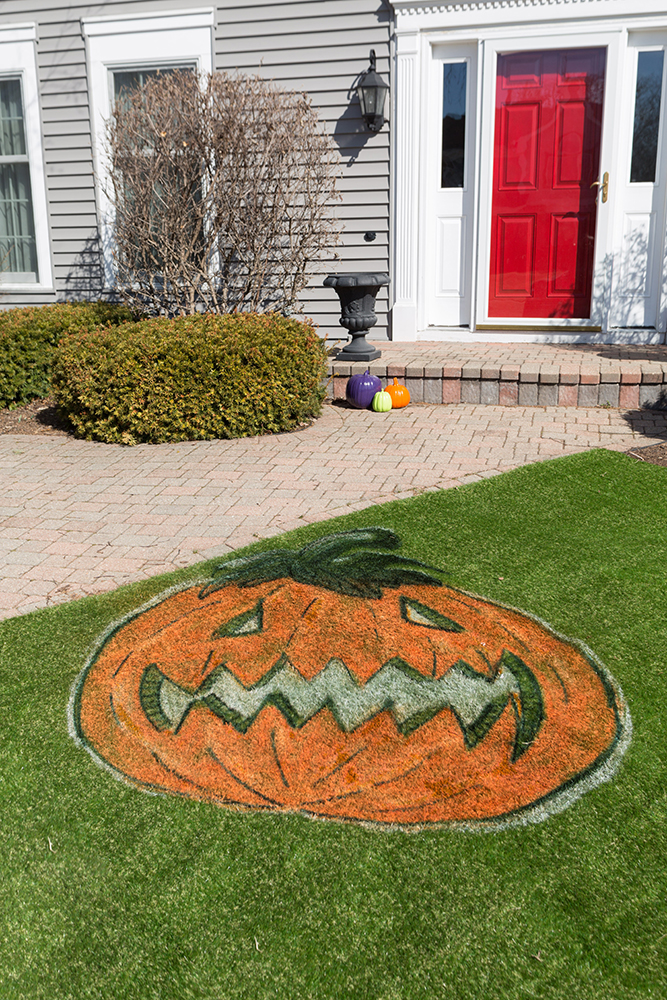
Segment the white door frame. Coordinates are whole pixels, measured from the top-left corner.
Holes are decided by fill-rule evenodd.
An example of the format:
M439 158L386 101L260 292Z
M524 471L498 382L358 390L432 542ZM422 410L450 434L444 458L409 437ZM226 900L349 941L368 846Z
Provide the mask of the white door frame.
M638 325L664 332L667 326L667 278L664 252L661 265L659 254L665 231L665 211L667 172L667 133L665 113L667 109L667 29L654 29L650 31L629 31L627 37L627 53L625 58L622 112L620 116L616 184L619 191L619 205L614 224L614 253L611 291L610 324L623 330L623 319L631 329ZM655 182L630 183L638 57L640 51L662 51L664 57ZM648 265L639 277L637 269L626 284L625 268L627 263L626 224L634 215L639 222L649 221L647 246L638 248L640 255L645 248Z
M614 251L614 221L621 210L619 191L623 152L619 147L621 123L633 113L634 89L624 86L629 31L667 28L667 17L654 0L635 0L632 4L609 2L625 18L595 17L600 5L581 0L574 16L571 5L544 4L530 10L531 25L526 23L526 12L505 5L495 10L491 20L487 6L474 9L424 6L416 0L397 14L393 87L393 131L392 236L393 281L392 336L396 341L435 340L581 342L661 342L665 336L658 332L609 329ZM488 288L497 53L501 52L576 47L607 48L600 173L610 172L609 200L598 206L593 291L590 320L488 320ZM478 60L475 222L472 270L473 306L470 330L426 326L424 261L431 250L426 246L424 221L428 206L425 163L433 127L432 102L427 99L432 82L433 53L440 47L460 43L478 44ZM477 331L477 325L514 326L512 331L497 332ZM667 262L664 224L655 248ZM667 312L667 263L663 274L662 309ZM652 17L641 17L643 6Z
M592 327L606 328L610 289L608 276L611 233L616 201L612 167L616 145L617 113L622 84L622 75L619 71L622 31L583 32L576 25L538 40L521 36L508 36L501 39L488 39L483 42L483 117L478 188L479 208L476 326L511 327L516 330L554 327L561 331L565 328L572 329L574 336L579 327L590 333ZM567 48L605 48L607 52L600 157L600 176L608 170L612 177L607 204L598 199L591 311L589 319L490 318L488 312L493 181L495 103L498 55L507 52L558 49Z
M478 128L477 119L479 112L478 87L480 50L479 43L455 41L442 45L434 43L425 67L430 77L426 86L428 117L425 129L426 154L422 157L420 185L424 193L422 219L419 229L419 257L424 263L419 271L420 291L419 319L422 326L451 324L455 328L469 325L473 310L473 260L476 237L476 205ZM443 65L464 62L467 68L464 183L462 188L441 189Z

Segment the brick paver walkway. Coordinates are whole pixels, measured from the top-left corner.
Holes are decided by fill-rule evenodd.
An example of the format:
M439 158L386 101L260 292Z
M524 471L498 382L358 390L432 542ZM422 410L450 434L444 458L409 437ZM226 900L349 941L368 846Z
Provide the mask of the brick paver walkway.
M667 439L667 414L595 408L458 405L414 406L383 415L326 405L323 416L311 427L292 434L237 440L129 447L75 441L65 436L0 436L0 617L6 617L114 587L224 553L260 538L380 502L472 481L533 461L597 447L627 450Z

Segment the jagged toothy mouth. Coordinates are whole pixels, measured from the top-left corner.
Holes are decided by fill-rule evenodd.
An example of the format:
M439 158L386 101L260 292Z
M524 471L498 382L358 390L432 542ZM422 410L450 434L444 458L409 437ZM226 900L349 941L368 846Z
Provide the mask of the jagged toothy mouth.
M390 659L362 686L341 659L332 659L310 680L306 680L284 655L257 684L246 688L223 663L216 667L196 691L188 691L168 679L154 662L145 669L140 684L140 702L147 717L156 730L177 733L189 712L195 705L203 705L242 734L248 730L263 708L272 705L280 711L292 727L300 728L324 708L329 708L342 732L350 733L382 711L390 711L400 734L407 735L445 709L451 710L460 726L466 748L473 749L487 735L510 701L516 715L516 734L511 756L512 763L526 752L535 739L544 718L544 704L540 687L533 673L518 656L504 649L494 678L479 673L461 659L440 679L424 676L399 658Z

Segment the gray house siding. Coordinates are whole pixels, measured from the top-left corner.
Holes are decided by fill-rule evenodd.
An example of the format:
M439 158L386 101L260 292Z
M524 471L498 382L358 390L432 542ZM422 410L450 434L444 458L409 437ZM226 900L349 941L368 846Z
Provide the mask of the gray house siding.
M350 88L358 74L367 67L370 48L377 50L379 72L389 81L391 13L387 0L266 0L262 3L249 1L218 4L214 37L214 64L217 69L261 74L287 88L308 91L340 152L342 200L336 208L343 225L343 242L338 251L340 260L331 265L333 270L388 270L389 219L389 127L376 136L366 130ZM205 0L147 0L122 3L76 4L39 3L34 0L16 0L0 4L0 27L14 23L35 22L37 26L37 55L47 201L56 292L3 294L0 306L42 303L70 297L99 296L103 291L103 270L98 239L96 193L93 165L88 71L80 18L93 16L181 10L205 5ZM331 290L324 290L320 273L302 296L303 311L314 318L325 335L340 337L337 301ZM378 302L377 336L387 336L387 290ZM368 231L378 235L372 244L363 239Z
M389 270L389 137L387 125L377 136L366 130L358 112L358 104L350 99L350 88L358 74L368 66L369 49L376 49L379 72L389 81L391 14L388 4L375 0L340 0L329 2L250 2L229 3L219 8L215 44L215 62L220 69L260 73L286 87L307 90L340 149L342 201L337 210L344 225L343 244L339 249L340 260L331 268L335 270ZM312 282L304 305L329 336L340 336L338 304L330 289L323 289L321 276ZM373 333L387 336L387 292L385 288L378 300L378 325ZM377 238L372 244L363 240L366 232L376 232Z

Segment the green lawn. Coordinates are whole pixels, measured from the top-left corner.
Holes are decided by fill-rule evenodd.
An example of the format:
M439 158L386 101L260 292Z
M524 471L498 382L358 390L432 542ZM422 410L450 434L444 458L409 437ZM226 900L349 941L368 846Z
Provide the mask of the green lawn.
M451 584L528 611L591 646L619 682L633 715L634 738L616 776L542 824L476 834L440 829L418 833L384 832L293 816L229 812L209 804L141 793L114 780L72 741L66 726L70 690L96 637L112 622L174 583L203 576L205 566L0 623L0 773L2 876L0 880L0 997L4 1000L262 1000L266 998L372 1000L519 1000L530 997L570 1000L641 1000L667 997L667 626L665 616L667 572L667 470L610 452L598 451L530 466L477 484L388 504L300 530L255 548L296 547L338 529L381 524L402 536L404 554L445 568Z

